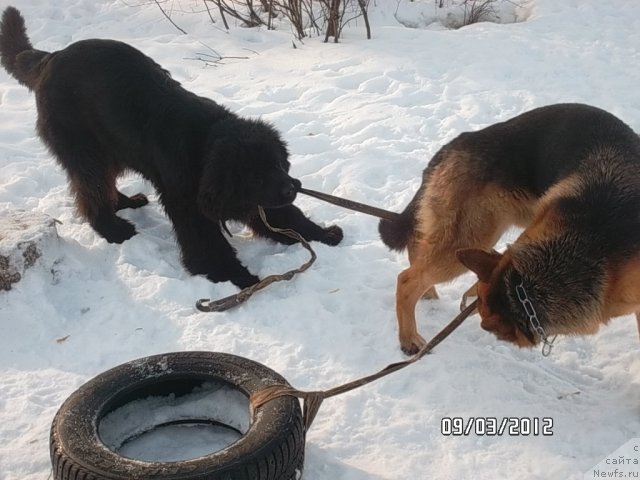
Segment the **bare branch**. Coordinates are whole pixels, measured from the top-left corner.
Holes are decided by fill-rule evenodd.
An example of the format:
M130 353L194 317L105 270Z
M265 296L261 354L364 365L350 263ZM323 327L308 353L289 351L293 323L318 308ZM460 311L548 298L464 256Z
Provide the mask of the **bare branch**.
M159 2L158 0L154 0L155 4L156 4L163 14L174 26L175 27L184 34L185 34L186 36L187 32L177 25L170 17L162 7Z
M212 23L215 23L215 20L212 15L208 5L207 2L207 0L203 0L203 2L207 11L209 17Z

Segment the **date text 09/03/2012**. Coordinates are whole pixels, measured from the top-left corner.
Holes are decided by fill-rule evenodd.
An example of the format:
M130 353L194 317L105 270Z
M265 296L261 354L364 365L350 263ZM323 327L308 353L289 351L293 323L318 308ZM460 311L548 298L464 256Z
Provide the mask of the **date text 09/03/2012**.
M487 436L500 436L504 435L513 436L549 436L553 435L553 419L549 417L470 417L466 418L460 417L443 417L441 421L441 434L445 436L466 436L470 435Z

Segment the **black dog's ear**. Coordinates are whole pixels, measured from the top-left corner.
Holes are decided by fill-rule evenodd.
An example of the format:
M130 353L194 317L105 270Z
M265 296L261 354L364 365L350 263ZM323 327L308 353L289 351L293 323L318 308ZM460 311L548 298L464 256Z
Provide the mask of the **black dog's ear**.
M225 220L225 208L230 208L233 202L234 188L233 172L231 165L227 165L229 162L221 158L211 158L206 160L202 173L198 189L198 195L197 202L201 212L209 218L215 221Z
M291 165L289 158L290 158L290 153L287 144L281 140L281 144L283 151L282 169L286 172L289 172Z

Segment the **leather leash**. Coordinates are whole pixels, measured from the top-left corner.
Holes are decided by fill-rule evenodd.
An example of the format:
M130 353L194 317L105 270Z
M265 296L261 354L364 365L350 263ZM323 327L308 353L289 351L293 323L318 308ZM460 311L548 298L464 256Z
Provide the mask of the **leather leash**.
M419 360L427 354L455 330L470 315L476 310L477 300L475 300L460 313L413 356L404 361L393 363L375 373L323 391L303 391L284 384L273 385L260 390L250 396L250 407L252 416L257 408L274 399L283 396L293 396L303 400L303 419L305 436L311 425L322 403L326 399L358 388L406 367Z
M203 312L222 312L234 307L246 301L256 292L275 282L292 279L296 274L301 273L308 269L316 261L316 254L306 240L298 233L290 229L282 229L271 226L268 222L263 207L258 207L259 214L264 224L271 230L290 237L300 242L304 248L308 250L311 256L310 260L298 268L279 275L269 275L257 283L246 288L235 294L214 301L209 299L201 299L196 302L196 308ZM299 192L322 200L335 205L388 220L395 220L400 217L400 214L339 197L300 187ZM230 233L223 222L225 230Z
M356 211L388 220L395 220L399 218L400 214L371 206L365 204L320 192L300 187L298 191L306 195L311 196L335 205L348 209Z
M266 219L266 215L262 207L258 207L259 214L264 224L273 231L297 240L310 254L310 259L298 268L288 271L283 274L271 275L235 294L214 301L209 299L201 299L196 302L196 308L203 312L222 312L241 304L247 300L256 292L263 289L269 285L276 282L286 280L290 280L297 274L306 271L315 261L317 257L314 251L306 240L298 233L291 229L282 229L271 226Z
M371 374L324 391L304 391L296 389L287 384L271 385L251 395L250 400L250 408L252 416L257 408L274 399L283 396L293 396L303 400L303 417L305 437L310 428L324 400L361 387L404 368L421 359L453 332L470 315L476 310L477 300L469 305L415 354L407 360L390 364L378 372ZM234 295L215 301L204 299L199 300L195 306L200 310L206 312L223 311L240 304L247 300L255 292L264 288L272 283L283 280L290 280L295 274L300 273L308 269L316 259L316 255L306 240L296 232L290 229L281 229L271 226L266 219L263 209L259 206L259 213L262 220L268 228L298 240L311 254L310 260L298 268L281 275L272 275ZM394 220L398 218L399 214L338 197L300 187L299 192L328 202L342 207L389 220Z

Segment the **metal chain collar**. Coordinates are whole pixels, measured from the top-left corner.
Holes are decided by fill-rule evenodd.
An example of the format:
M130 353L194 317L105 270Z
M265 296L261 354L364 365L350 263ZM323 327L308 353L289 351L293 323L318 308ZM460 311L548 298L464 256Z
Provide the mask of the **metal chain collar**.
M550 354L554 343L558 335L554 335L549 341L549 339L539 320L535 309L526 292L523 285L523 281L521 280L520 284L516 285L515 288L517 296L523 307L531 325L532 329L536 332L543 342L542 355L546 357Z

